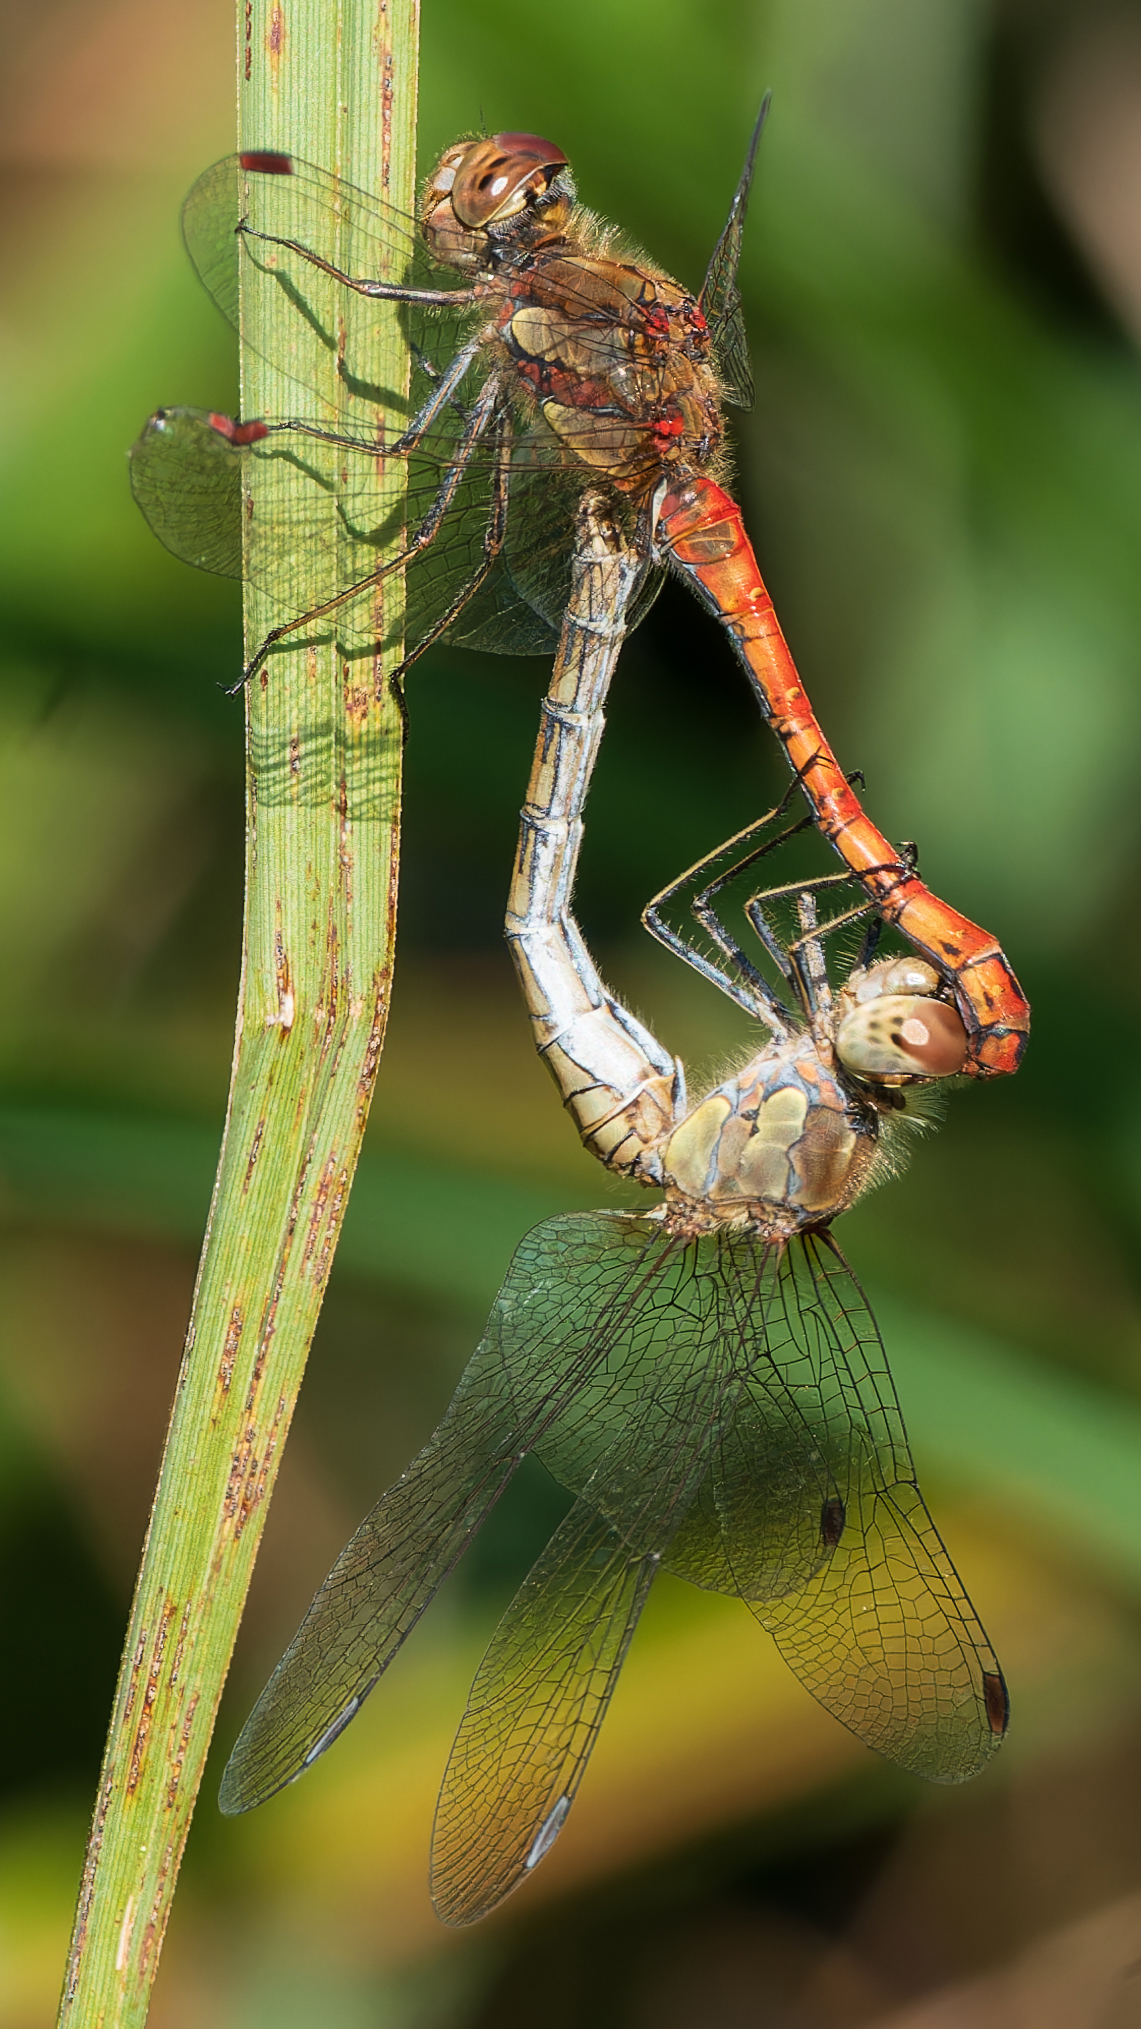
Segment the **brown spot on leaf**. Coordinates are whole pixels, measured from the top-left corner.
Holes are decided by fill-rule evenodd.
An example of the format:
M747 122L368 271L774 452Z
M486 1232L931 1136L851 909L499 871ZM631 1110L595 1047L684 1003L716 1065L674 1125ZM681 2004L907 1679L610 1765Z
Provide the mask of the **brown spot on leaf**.
M223 1396L227 1394L231 1384L236 1356L244 1328L244 1315L239 1305L235 1304L231 1312L218 1371L218 1388Z
M169 1770L166 1792L166 1808L171 1811L175 1805L187 1754L195 1716L200 1700L200 1693L196 1692L190 1701L181 1727L178 1745Z
M383 1048L389 1004L391 974L387 969L378 982L378 989L370 1031L358 1079L359 1098L357 1112L358 1121L363 1129L363 1117L369 1106Z
M337 1172L336 1157L331 1153L326 1160L317 1183L309 1211L308 1226L302 1258L304 1267L310 1269L313 1258L319 1248L320 1230L324 1222L332 1188Z
M382 188L387 189L390 181L392 148L392 123L394 88L394 55L389 49L385 54L382 84Z
M175 1859L176 1849L174 1843L168 1841L163 1850L149 1917L145 1927L139 1956L137 1977L140 1987L146 1990L150 1982L150 1968L160 1952L165 1930L165 1906L168 1900L168 1887Z
M345 712L348 718L363 727L367 720L372 702L371 686L356 684L347 684L344 688L343 700Z
M242 1187L243 1196L248 1192L253 1176L266 1126L266 1121L264 1116L258 1121L248 1157L245 1175Z
M164 1603L147 1672L143 1703L132 1745L126 1787L127 1795L132 1794L138 1783L145 1758L170 1626L174 1616L174 1603L168 1596Z
M347 1167L340 1167L336 1172L335 1182L327 1197L325 1222L317 1244L311 1244L309 1251L311 1258L311 1274L315 1287L323 1289L330 1274L337 1241L350 1187L350 1175ZM319 1236L311 1229L311 1242L317 1242Z
M145 1633L140 1635L132 1661L124 1709L123 1720L124 1726L130 1719L136 1699L145 1646Z

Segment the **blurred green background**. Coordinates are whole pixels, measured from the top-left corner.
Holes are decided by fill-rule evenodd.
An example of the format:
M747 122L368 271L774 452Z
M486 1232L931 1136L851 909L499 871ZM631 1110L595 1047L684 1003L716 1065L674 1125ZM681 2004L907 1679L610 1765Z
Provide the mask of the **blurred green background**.
M250 1821L220 1821L212 1788L240 1721L345 1535L433 1426L524 1227L558 1208L614 1202L536 1065L498 930L544 667L437 653L414 672L399 966L391 1034L360 1177L262 1553L154 2000L158 2028L627 2029L1141 2023L1141 1380L1137 792L1141 707L1141 11L1077 0L589 0L569 11L431 0L423 29L422 157L478 123L547 132L570 153L584 198L696 286L723 218L762 86L775 91L743 261L759 403L739 429L738 480L768 581L822 718L888 834L919 839L928 880L1003 939L1035 1004L1034 1046L1016 1082L962 1093L907 1175L845 1220L840 1237L877 1302L928 1496L1009 1674L1015 1722L999 1763L964 1791L929 1791L877 1764L801 1693L741 1606L660 1582L573 1818L550 1861L491 1924L456 1938L434 1924L425 1884L432 1801L475 1657L547 1525L541 1484L524 1483L335 1756ZM50 2022L118 1651L178 1358L224 1107L240 945L241 781L237 595L162 553L131 506L124 455L147 413L164 401L235 407L234 346L182 254L177 206L198 169L233 145L233 24L228 0L10 0L4 11L0 721L0 1550L6 1637L0 1685L0 2029ZM696 1068L744 1041L745 1021L640 936L637 911L657 886L772 799L782 777L717 629L673 586L624 656L590 814L579 913L614 982Z

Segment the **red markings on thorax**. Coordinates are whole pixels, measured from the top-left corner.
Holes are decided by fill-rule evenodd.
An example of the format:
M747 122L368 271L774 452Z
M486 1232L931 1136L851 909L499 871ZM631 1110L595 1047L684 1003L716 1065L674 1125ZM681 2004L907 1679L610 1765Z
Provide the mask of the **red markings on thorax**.
M686 427L683 417L674 410L663 415L651 423L651 434L656 444L663 453L673 447L679 438L684 436Z

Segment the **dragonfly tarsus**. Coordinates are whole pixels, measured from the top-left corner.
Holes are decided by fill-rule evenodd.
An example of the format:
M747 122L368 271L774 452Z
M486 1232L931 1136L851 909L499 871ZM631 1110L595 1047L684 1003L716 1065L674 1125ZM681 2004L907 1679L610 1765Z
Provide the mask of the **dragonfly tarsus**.
M511 435L510 416L506 410L499 410L492 431L496 452L488 514L483 530L480 559L470 576L456 591L449 606L405 654L391 674L391 684L400 687L407 671L424 652L444 637L486 582L498 562L506 537L509 498L508 487Z

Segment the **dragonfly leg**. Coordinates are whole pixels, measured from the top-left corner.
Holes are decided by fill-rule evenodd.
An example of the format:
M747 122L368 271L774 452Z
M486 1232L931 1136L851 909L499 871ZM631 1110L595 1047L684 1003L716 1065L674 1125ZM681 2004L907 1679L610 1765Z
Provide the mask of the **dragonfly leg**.
M800 784L795 781L775 808L713 850L654 897L642 913L643 924L658 940L782 1037L798 1024L728 930L713 903L730 884L793 837L815 826L810 814L765 837L785 813ZM870 963L884 924L866 897L821 924L815 914L814 897L832 888L851 888L856 885L852 873L840 872L787 882L755 893L743 903L744 914L780 974L796 992L802 1008L811 1020L826 1011L829 995L821 954L823 939L872 913L856 964L861 967ZM664 907L687 894L690 910L726 963L720 966L664 918ZM790 942L770 917L768 905L795 897L804 934ZM915 846L906 842L899 847L899 859L913 871L918 863ZM702 878L729 854L731 862L707 882ZM810 922L803 912L813 902ZM759 838L750 851L739 850ZM858 772L849 779L864 784Z
M236 430L257 432L251 440L259 442L272 437L300 436L332 447L373 454L377 458L405 455L416 448L442 403L437 401L434 392L431 403L426 403L399 438L384 444L376 434L338 431L300 417L283 418L272 422L232 425ZM471 413L461 409L466 423Z
M431 370L433 384L430 394L395 440L377 448L387 456L404 456L417 447L441 409L450 402L484 344L482 332L456 354L443 375ZM266 435L278 435L293 432L314 438L322 442L354 449L368 448L370 440L361 436L339 433L300 419L288 419L265 426ZM470 413L457 404L466 424ZM428 371L427 362L420 362Z
M442 409L449 403L485 343L482 331L456 354L444 374L436 376L431 392L402 433L389 448L391 453L397 455L407 454L421 442L428 428Z
M779 963L781 957L795 980L800 998L812 1018L827 1010L832 998L821 956L824 938L872 914L855 963L856 970L870 965L884 928L884 919L866 897L821 924L815 916L814 898L832 887L850 888L856 884L850 873L837 873L781 884L751 896L743 909L758 937ZM803 935L791 941L782 940L765 906L795 896L803 924ZM919 858L914 843L905 841L899 846L899 861L914 872ZM805 904L812 903L811 922L804 917ZM796 830L814 822L809 817Z
M683 1068L603 985L569 908L583 829L582 810L602 730L605 697L625 632L628 603L644 570L644 560L620 545L599 495L587 494L582 502L569 601L535 752L506 914L505 934L522 984L538 1049L556 1080L586 1146L608 1167L652 1185L662 1180L658 1144L686 1110Z
M642 912L643 925L661 942L746 1009L783 1034L795 1020L776 998L712 907L714 898L752 866L815 824L812 815L796 820L768 839L762 836L787 812L801 783L798 774L775 807L704 856L651 899ZM689 906L730 968L724 970L664 919L664 907L690 890ZM788 985L796 985L797 975L788 958L786 944L773 929L763 915L752 926ZM765 894L791 894L849 882L852 876L840 874L795 882ZM718 876L698 887L700 879L727 854L736 855ZM752 850L738 855L738 849L758 837L762 842ZM863 775L857 770L848 779L863 786Z
M411 289L403 285L349 275L324 259L296 240L258 231L242 219L237 229L245 241L255 240L292 251L312 266L351 290L369 298L440 307L461 307L476 302L476 290L472 288L452 290Z
M283 639L346 605L429 547L435 537L460 484L471 453L496 416L501 404L501 386L498 376L490 375L473 405L468 424L458 445L456 456L443 479L431 506L405 548L394 558L342 590L322 604L269 631L228 695L238 694L259 671L273 647ZM317 426L289 424L281 430L298 429L303 434L326 438ZM383 455L382 447L377 446L377 456Z
M642 923L654 937L771 1028L774 1035L785 1036L797 1024L725 926L713 906L714 897L749 866L811 825L811 818L801 819L732 863L717 878L703 883L703 877L728 853L733 853L769 828L787 810L791 789L776 807L706 855L653 897L642 912ZM665 919L664 910L672 901L688 893L690 909L726 963L721 967ZM782 975L792 984L793 975L781 945L761 930L760 934Z
M714 906L715 899L751 867L814 825L810 814L769 835L774 825L785 815L800 784L796 780L773 809L713 850L654 897L643 912L642 921L651 934L770 1028L775 1036L784 1036L800 1025L731 935ZM807 1007L802 972L796 956L801 941L789 947L759 905L771 897L814 893L829 887L851 885L852 876L842 873L799 880L752 897L744 906L751 925L777 969ZM664 907L688 891L690 910L726 962L723 968L664 919ZM820 936L866 912L870 905L864 902L842 917L820 927ZM702 878L729 854L730 864L709 881ZM750 851L740 851L755 839L761 840Z
M399 689L406 672L423 653L445 635L486 580L500 553L506 536L509 494L511 425L508 412L504 409L497 420L495 431L496 450L488 515L484 530L480 563L456 593L447 609L393 671L389 681Z

